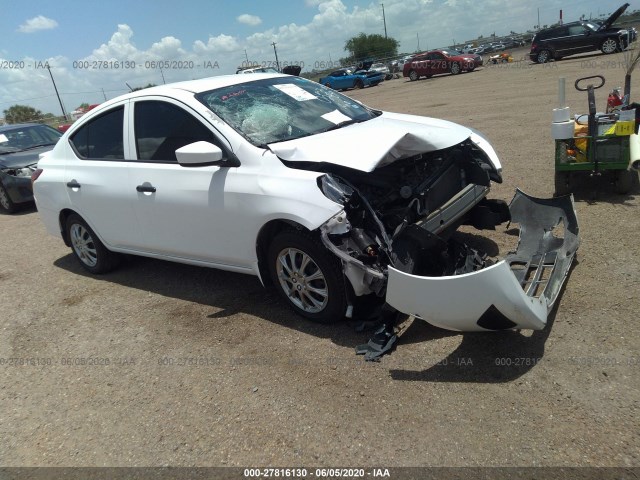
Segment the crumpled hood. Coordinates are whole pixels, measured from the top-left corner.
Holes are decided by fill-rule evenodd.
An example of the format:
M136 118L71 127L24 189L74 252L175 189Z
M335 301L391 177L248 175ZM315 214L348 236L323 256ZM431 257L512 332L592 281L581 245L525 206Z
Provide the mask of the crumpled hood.
M397 160L419 154L444 149L458 144L469 138L472 132L467 128L451 122L432 118L384 112L381 116L367 121L324 133L269 145L270 150L285 162L302 162L329 163L367 172L392 163Z
M38 162L41 153L49 151L53 149L53 145L50 145L19 152L8 154L0 154L0 167L5 168L19 168L34 164Z

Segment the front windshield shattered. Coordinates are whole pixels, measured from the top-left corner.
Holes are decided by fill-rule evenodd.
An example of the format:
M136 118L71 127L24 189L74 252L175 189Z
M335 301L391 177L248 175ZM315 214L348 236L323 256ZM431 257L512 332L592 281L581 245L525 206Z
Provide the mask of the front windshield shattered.
M348 97L340 94L314 82L295 77L279 77L238 84L198 94L197 98L223 120L256 146L264 146L271 143L295 139L327 131L333 127L367 120L376 116L374 112Z

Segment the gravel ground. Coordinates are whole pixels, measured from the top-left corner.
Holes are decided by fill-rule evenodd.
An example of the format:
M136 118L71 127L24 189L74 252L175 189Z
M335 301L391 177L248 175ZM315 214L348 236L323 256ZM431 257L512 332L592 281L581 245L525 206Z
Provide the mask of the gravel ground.
M87 276L60 240L47 235L33 207L13 216L0 216L0 300L4 310L0 322L0 358L26 359L27 365L0 365L0 464L13 466L640 466L640 327L638 321L640 193L637 183L630 195L617 195L604 177L595 201L590 200L595 187L587 182L575 196L583 243L565 289L545 331L455 335L410 318L404 323L398 348L379 363L366 363L354 354L354 346L367 340L371 332L356 332L350 323L318 327L293 314L272 291L266 291L254 277L141 258L128 258L119 270L101 277ZM535 196L553 195L553 145L550 135L551 110L556 106L558 76L567 77L567 101L575 114L587 112L587 96L570 87L577 77L603 72L608 85L597 92L598 106L603 110L609 89L624 83L623 54L584 56L542 66L523 61L464 74L410 82L400 79L348 94L375 108L442 118L477 128L487 135L503 161L505 182L494 189L491 196L510 200L516 186ZM505 253L517 240L502 227L489 236L493 250ZM640 73L633 79L632 96L640 90Z

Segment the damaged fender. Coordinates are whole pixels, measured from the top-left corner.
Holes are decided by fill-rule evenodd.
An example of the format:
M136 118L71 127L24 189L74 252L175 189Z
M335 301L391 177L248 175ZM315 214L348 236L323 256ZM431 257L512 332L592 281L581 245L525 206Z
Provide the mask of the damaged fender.
M520 224L520 235L517 250L498 263L474 272L451 276L431 277L411 275L389 266L386 299L387 303L401 312L415 316L441 328L458 331L481 331L507 329L527 329L540 330L546 326L548 316L559 294L569 271L579 245L579 229L572 196L547 199L534 198L518 189L509 206L513 222Z

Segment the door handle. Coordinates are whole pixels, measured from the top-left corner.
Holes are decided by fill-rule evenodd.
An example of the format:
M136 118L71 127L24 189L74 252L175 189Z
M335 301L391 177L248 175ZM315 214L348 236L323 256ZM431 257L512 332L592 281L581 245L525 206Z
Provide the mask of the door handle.
M146 185L142 184L144 185L138 185L136 188L137 191L143 193L155 193L157 188L151 185Z
M66 183L66 185L68 188L77 189L81 188L81 185L74 179Z

